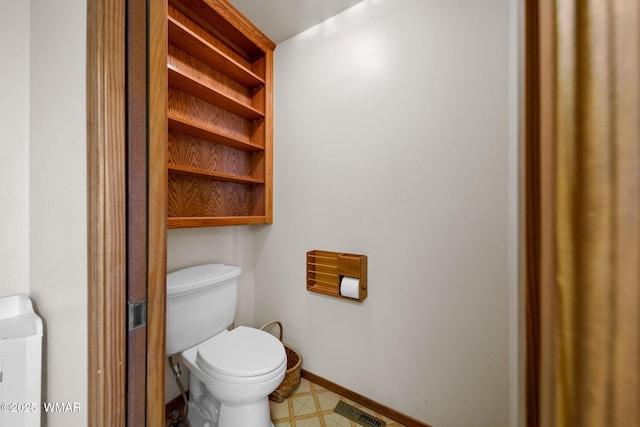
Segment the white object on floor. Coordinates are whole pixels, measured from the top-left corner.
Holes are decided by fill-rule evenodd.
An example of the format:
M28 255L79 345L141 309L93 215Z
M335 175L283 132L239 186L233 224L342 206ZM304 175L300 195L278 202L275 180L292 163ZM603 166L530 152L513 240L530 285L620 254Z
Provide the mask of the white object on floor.
M39 427L41 423L41 385L42 343L43 328L41 319L34 311L30 298L22 293L14 296L0 297L0 401L2 405L0 412L0 426L31 427Z

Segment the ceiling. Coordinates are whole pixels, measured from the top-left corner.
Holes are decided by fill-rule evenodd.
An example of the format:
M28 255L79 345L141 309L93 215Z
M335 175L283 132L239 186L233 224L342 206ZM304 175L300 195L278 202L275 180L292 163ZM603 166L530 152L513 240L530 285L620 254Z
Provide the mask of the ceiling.
M315 25L340 12L358 3L363 0L228 0L232 4L273 41L277 44Z

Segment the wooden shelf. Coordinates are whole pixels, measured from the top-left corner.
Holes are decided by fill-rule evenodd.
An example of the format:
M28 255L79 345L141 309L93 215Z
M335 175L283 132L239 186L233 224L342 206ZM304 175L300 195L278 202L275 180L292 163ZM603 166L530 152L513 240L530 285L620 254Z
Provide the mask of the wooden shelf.
M267 216L233 216L231 217L168 217L168 228L188 228L199 227L222 226L236 225L253 224L263 224L267 222Z
M201 125L188 120L179 118L174 116L168 116L168 123L169 129L173 129L196 137L202 139L225 145L236 149L251 152L265 151L263 147L253 143L248 139L229 134L213 129Z
M184 175L210 178L223 181L247 184L264 184L264 180L247 177L233 175L216 172L207 171L180 166L173 165L169 165L168 168L169 173L174 173Z
M170 88L167 109L167 124L170 131L167 143L167 222L169 228L180 228L272 223L273 63L273 50L276 46L226 0L169 0L167 10L168 40L167 83Z
M248 120L261 120L265 117L263 113L256 109L210 87L193 77L189 76L172 65L168 64L168 81L169 85L174 87L234 114Z
M368 292L367 285L367 255L361 255L315 250L307 252L307 290L313 292L353 301L361 302L365 300ZM342 277L349 277L358 279L358 298L350 298L342 295L340 291Z
M236 47L246 58L255 58L263 55L265 51L273 51L277 45L271 40L227 2L223 0L169 0L169 5L178 9L204 28L213 32L219 32L228 40L229 44Z
M169 16L168 19L168 34L172 44L188 53L202 62L220 71L234 80L243 85L250 88L256 88L264 85L264 80L224 53L190 30L175 19Z

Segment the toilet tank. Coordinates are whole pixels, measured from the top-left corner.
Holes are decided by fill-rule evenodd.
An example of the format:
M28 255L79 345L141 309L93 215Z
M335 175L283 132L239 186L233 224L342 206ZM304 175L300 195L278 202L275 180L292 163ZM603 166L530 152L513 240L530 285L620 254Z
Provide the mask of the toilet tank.
M204 341L229 327L233 322L235 314L237 299L237 282L241 271L240 267L221 264L205 264L194 266L171 272L167 274L166 333L166 354L170 355L178 353L199 343Z

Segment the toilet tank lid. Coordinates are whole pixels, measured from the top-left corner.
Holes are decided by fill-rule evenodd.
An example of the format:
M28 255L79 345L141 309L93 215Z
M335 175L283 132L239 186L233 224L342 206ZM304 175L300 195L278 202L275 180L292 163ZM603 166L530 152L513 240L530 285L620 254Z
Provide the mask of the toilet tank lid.
M174 271L167 274L167 297L170 297L193 292L208 287L220 285L239 276L241 272L240 267L216 263L206 264L193 266Z

